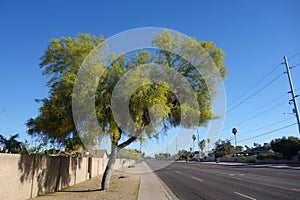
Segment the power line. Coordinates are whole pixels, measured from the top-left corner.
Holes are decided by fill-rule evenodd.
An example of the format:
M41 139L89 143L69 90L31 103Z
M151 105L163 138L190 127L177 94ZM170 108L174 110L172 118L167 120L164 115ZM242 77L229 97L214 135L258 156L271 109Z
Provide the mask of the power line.
M292 119L294 119L294 117L289 117L291 118L286 119L271 123L272 124L265 125L255 129L245 132L240 133L239 135L242 135L251 133L255 132L259 130L263 130L262 129L276 125L286 121L288 121Z
M283 64L281 63L279 64L273 69L268 73L260 79L254 84L250 87L238 97L230 103L229 104L228 106L230 106L244 96L250 91L253 89L264 80L267 78L276 70Z
M256 108L256 110L262 109L263 108L279 100L283 97L286 96L286 93L283 93L283 94L272 99L266 103ZM233 125L233 123L229 123L229 125L225 125L227 126L223 129L223 131L228 129L230 128L229 126ZM253 112L244 114L243 115L247 116ZM282 101L283 102L275 106L277 106L281 104L285 103L285 100L284 102ZM243 119L238 122L244 121L244 119ZM266 111L261 111L264 112L268 112ZM249 118L245 118L245 120L247 119ZM237 122L234 123L237 124ZM254 116L253 118L255 118Z
M249 96L241 102L228 110L227 113L231 112L233 110L238 107L242 104L246 102L247 101L252 98L259 93L264 89L266 88L278 79L284 74L282 73L280 74L265 85L251 95Z
M263 114L273 110L276 108L278 108L280 106L285 105L283 104L285 101L283 102L279 102L281 103L274 105L276 106L272 106L272 107L260 112L249 117L245 119L239 120L241 121L236 122L236 124L240 124L239 125L251 120L256 118L262 115Z
M263 130L262 129L276 125L286 121L288 121L292 119L294 119L294 117L293 117L286 119L282 120L266 125L260 127L249 131L247 132L243 132L238 134L241 135L248 134L254 132L255 132L259 130ZM232 141L234 139L232 136L229 141Z
M292 56L290 58L289 56L289 60L291 60L296 57L300 55L300 52L297 53Z
M260 83L268 77L275 71L283 64L285 63L281 63L279 64L273 69L268 73L260 79L254 84L250 87L244 92L239 96L227 105L230 106L233 104L248 93L250 91L253 89ZM295 54L288 59L291 60L296 57L300 55L300 52L299 52ZM299 65L300 65L300 63L298 64L297 63L297 67ZM292 68L296 67L296 66L292 66Z
M266 135L279 131L295 125L298 123L293 123L295 124L291 124L277 129L264 133L251 137L248 138L237 142L240 142L238 143L242 142L256 138Z
M291 68L290 66L290 69L293 69L299 66L300 66L300 63L299 63L295 65L294 64Z

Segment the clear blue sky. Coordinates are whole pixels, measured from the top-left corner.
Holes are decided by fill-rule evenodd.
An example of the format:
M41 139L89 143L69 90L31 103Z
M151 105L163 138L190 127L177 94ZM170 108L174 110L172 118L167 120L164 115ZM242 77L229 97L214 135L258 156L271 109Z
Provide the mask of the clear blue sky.
M299 24L300 16L300 2L296 0L268 0L262 1L258 0L244 1L235 0L219 1L131 1L81 1L75 0L55 1L23 1L5 0L0 2L0 68L0 133L7 137L12 134L19 133L22 140L27 137L25 123L28 119L37 115L39 105L33 100L47 97L48 89L45 85L47 78L42 76L39 66L39 60L51 39L66 36L75 36L80 33L89 33L93 35L103 34L106 38L123 31L134 28L150 26L169 28L195 37L199 40L213 41L226 52L227 56L225 61L229 71L229 75L225 83L228 104L234 100L283 61L283 55L292 56L300 51L300 28ZM274 130L296 122L292 115L283 115L284 112L291 112L292 108L288 103L291 95L285 94L290 90L285 73L265 89L227 114L226 123L220 139L232 139L231 128L238 127L238 141ZM299 136L297 126L292 127L250 140L245 141L238 144L252 146L253 142L263 143L285 135ZM285 70L283 64L261 83L231 106L232 107L242 101L262 87ZM296 90L300 95L300 66L292 70L292 74ZM300 63L300 54L290 61L291 66ZM255 131L250 131L273 123L274 125ZM290 120L277 123L286 119ZM258 113L270 109L264 113ZM247 117L252 119L246 121Z

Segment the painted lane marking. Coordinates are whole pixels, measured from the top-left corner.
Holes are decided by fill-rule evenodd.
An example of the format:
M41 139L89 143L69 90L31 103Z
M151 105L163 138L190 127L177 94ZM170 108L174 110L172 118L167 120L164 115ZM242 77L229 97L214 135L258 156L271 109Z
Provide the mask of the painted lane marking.
M181 172L179 171L174 171L178 174L181 174Z
M203 180L192 176L191 178L198 181L202 182Z
M248 196L244 194L237 192L233 192L238 195L252 200L257 200L255 198Z

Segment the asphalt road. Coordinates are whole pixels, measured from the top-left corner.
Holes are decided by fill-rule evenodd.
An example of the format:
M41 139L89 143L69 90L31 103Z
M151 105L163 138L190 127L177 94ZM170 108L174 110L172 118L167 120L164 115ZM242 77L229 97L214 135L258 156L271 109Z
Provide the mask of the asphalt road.
M274 166L262 165L227 165L207 163L196 163L174 162L166 167L155 171L155 172L160 178L172 191L180 200L188 200L205 199L209 200L218 199L224 200L245 199L258 200L262 199L273 200L277 200L300 199L300 171L299 167L295 168L274 168ZM161 161L146 162L152 168L157 168L160 164Z

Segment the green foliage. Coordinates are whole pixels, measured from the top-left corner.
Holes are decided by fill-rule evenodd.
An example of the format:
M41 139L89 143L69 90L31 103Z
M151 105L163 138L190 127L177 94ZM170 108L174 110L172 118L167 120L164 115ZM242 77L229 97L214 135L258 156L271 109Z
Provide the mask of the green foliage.
M192 38L183 39L180 35L172 35L167 30L153 40L153 46L164 50L150 51L142 50L123 55L118 58L110 57L114 61L109 68L104 72L97 85L95 97L95 105L97 118L102 130L111 136L113 144L117 145L122 135L127 134L126 130L120 129L115 122L110 105L112 95L114 88L122 76L128 71L142 64L153 63L164 65L176 70L184 76L188 81L192 88L198 104L198 111L195 106L191 107L185 104L180 105L175 93L165 84L154 84L149 81L147 77L163 76L159 70L152 70L148 72L136 70L134 75L128 76L125 83L128 85L141 85L140 83L149 83L139 87L134 94L130 94L130 102L129 106L130 114L136 126L141 128L140 134L150 137L157 137L156 127L161 125L165 129L172 126L179 126L190 127L196 125L191 123L181 124L182 118L191 119L201 113L198 125L205 125L207 121L215 117L211 112L211 103L214 99L215 93L214 87L216 82L216 77L209 73L219 70L224 79L228 73L223 62L225 53L220 49L215 47L214 42L199 42ZM29 135L44 135L43 140L47 141L51 140L69 147L68 138L77 134L72 115L72 99L74 82L79 68L82 62L93 49L105 39L102 37L96 37L87 34L81 34L74 38L66 37L59 39L53 39L41 59L40 67L44 70L42 73L50 78L47 84L50 88L49 97L37 101L42 104L39 110L39 116L33 119L27 121L28 131ZM216 67L206 66L203 61L203 54L209 54ZM190 64L189 61L199 59L199 65L203 71L205 78ZM120 143L119 147L126 146L137 138L135 135L122 145ZM90 74L97 74L98 67L94 67L92 71L87 73L87 77L94 77ZM129 91L125 90L118 95L121 101L127 94L123 94ZM87 130L92 126L89 122L82 121ZM150 108L155 109L154 116L150 117ZM91 91L90 87L85 89L86 95ZM180 87L182 80L176 80ZM101 57L98 61L97 65L101 65ZM121 123L126 127L127 121ZM184 59L178 55L186 55ZM98 136L95 132L94 139ZM171 50L176 53L170 53ZM192 120L186 120L187 123ZM139 79L135 79L138 75ZM166 77L171 79L174 77Z
M178 153L178 159L181 160L188 160L190 158L194 157L195 153L189 151L183 150L179 150Z
M169 153L157 153L159 154L155 154L155 159L158 160L169 160L171 158L171 154Z
M8 153L26 153L27 151L24 144L16 139L19 137L19 134L14 134L16 135L12 135L8 138L3 137L5 136L0 135L0 144L4 145L3 146L3 152Z
M38 136L38 137L43 136L43 142L56 142L63 145L72 134L76 135L76 131L72 115L72 104L71 106L73 87L77 72L83 60L103 39L103 37L94 37L87 34L81 34L74 38L66 37L59 39L53 39L46 50L44 55L41 59L40 67L43 69L43 75L50 77L50 79L47 84L50 89L48 98L37 100L37 102L42 104L39 110L39 116L34 119L29 119L27 123L29 135Z
M277 152L278 153L267 153L259 155L256 156L256 159L260 160L269 159L273 159L278 160L283 159L283 155L282 154Z
M142 156L140 152L141 151L139 151L135 149L130 149L131 148L127 149L121 149L118 154L117 157L118 158L122 158L129 159L137 161L140 160L141 156Z
M65 151L70 152L76 150L80 150L83 146L83 144L78 134L77 134L72 137L67 138L65 141Z
M287 138L285 137L284 137L272 140L271 143L272 150L276 152L281 153L284 159L289 159L293 156L298 155L298 153L300 150L300 142L299 138L291 136Z
M226 155L230 155L235 152L235 147L232 145L231 144L229 140L225 141L219 141L215 143L215 146L213 150L214 153L216 158L225 156Z
M58 153L59 151L60 150L52 149L47 149L49 150L45 150L44 153L46 156L54 155Z
M236 152L242 152L243 150L243 146L236 146L234 150Z
M198 126L206 126L208 121L217 117L211 111L212 103L216 95L216 83L227 76L227 70L223 61L225 55L222 49L216 48L214 42L200 42L191 37L185 38L178 34L172 35L168 30L156 36L152 42L153 50L140 50L121 55L117 59L113 53L106 60L101 55L107 47L102 36L96 37L85 34L81 34L73 38L69 37L52 40L41 59L40 66L43 70L43 75L50 77L47 85L50 89L48 97L37 101L42 104L39 110L39 115L35 118L29 119L27 123L29 135L41 137L44 142L49 141L72 149L77 148L76 138L80 135L81 142L89 141L89 145L93 146L103 137L100 132L111 137L112 146L122 149L138 139L145 138L157 137L171 127L181 126L187 128ZM134 124L130 124L131 120L122 117L118 118L113 115L111 103L113 93L117 105L128 105L125 100L129 99L129 113ZM79 120L79 126L89 134L78 133L73 120L72 99L79 105L78 109L84 114ZM80 99L72 98L76 95L91 97L95 97L95 112L87 109L86 102ZM85 84L80 84L80 93L73 93L75 82L82 63L84 67L82 77ZM165 67L142 70L141 66L152 63ZM113 166L108 166L105 171L102 184L107 185L106 176L108 177ZM191 93L188 99L191 103L180 103L177 96L186 96ZM160 71L165 68L170 69L183 76L172 76L168 73ZM152 83L152 80L165 80L176 84L174 88L162 81ZM97 58L88 59L91 51L97 54ZM97 122L90 120L92 114L96 114ZM100 130L94 130L94 123L100 124ZM109 165L113 165L115 157L111 155ZM117 83L123 87L118 91L114 90ZM119 142L122 137L129 137L121 145ZM131 90L125 88L134 88L136 85L137 89L131 95ZM189 84L192 91L185 87L185 81ZM158 132L156 127L162 127L162 131ZM106 63L112 63L106 70ZM76 140L70 142L70 137ZM221 77L215 75L220 72ZM134 132L132 134L131 125Z

